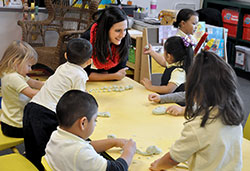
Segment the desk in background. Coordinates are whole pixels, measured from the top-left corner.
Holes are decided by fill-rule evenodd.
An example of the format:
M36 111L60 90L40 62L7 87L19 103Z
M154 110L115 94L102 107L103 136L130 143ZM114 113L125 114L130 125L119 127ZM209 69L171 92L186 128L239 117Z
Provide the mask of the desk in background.
M110 118L106 118L98 117L98 120L96 128L93 134L90 138L93 139L103 139L107 138L107 135L114 134L118 138L131 138L135 140L138 148L141 150L145 151L148 146L155 145L163 150L160 155L148 156L143 156L136 154L133 159L133 161L129 169L131 171L144 171L148 170L150 163L159 158L167 152L171 146L179 137L185 121L184 117L177 117L169 115L152 115L152 110L159 105L167 106L172 104L155 104L148 101L147 97L151 92L147 91L143 86L129 78L125 77L122 81L96 82L87 82L87 90L109 86L117 85L118 86L133 85L133 89L120 92L90 92L96 98L99 105L99 112L110 112L111 116ZM250 141L243 139L243 171L249 170L250 152ZM120 152L116 149L107 151L115 159L120 156ZM167 169L170 170L187 170L180 168Z

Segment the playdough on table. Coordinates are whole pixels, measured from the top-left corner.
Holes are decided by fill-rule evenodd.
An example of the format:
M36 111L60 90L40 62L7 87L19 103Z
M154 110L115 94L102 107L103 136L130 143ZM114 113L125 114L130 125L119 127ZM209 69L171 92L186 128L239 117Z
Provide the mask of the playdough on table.
M141 155L146 156L157 155L161 153L163 151L161 149L154 145L152 145L148 147L147 148L145 152L138 149L136 149L136 153Z
M148 147L147 148L145 152L138 149L137 147L136 152L136 153L140 155L147 156L157 155L161 153L162 151L161 149L154 145L152 145ZM109 134L108 136L107 134L107 138L112 138L110 139L115 138L117 137L113 134Z
M161 115L166 114L166 107L162 106L157 106L159 107L154 108L152 111L153 114L157 115Z
M108 112L98 112L97 116L100 117L110 117L112 115Z
M124 91L133 89L133 85L128 85L122 86L114 85L112 86L106 86L99 88L94 88L89 90L89 93L93 92L94 93L109 92L122 92Z

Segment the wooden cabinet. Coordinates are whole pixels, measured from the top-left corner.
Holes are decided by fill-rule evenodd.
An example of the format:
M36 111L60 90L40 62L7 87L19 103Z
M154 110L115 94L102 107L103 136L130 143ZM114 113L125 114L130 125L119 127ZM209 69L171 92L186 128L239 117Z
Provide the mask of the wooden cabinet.
M138 82L140 82L140 77L141 63L142 47L142 32L133 30L130 30L131 34L130 35L133 43L131 44L134 44L136 50L135 51L135 63L133 63L129 61L128 60L127 65L129 68L134 70L134 80Z

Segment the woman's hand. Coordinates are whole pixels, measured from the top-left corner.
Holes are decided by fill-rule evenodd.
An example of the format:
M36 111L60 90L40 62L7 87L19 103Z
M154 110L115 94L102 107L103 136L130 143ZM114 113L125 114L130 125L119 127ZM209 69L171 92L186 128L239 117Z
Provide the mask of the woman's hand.
M150 94L148 96L148 100L151 101L158 103L160 102L160 95L155 93Z
M118 80L119 80L123 79L126 75L126 70L128 70L128 68L126 67L121 69L115 73L114 74L115 78L113 79Z
M145 78L141 80L141 82L145 87L146 89L151 90L152 84L151 80L150 80L146 78Z
M175 116L180 116L184 115L185 107L183 107L176 105L171 105L173 106L169 106L166 110L166 113L168 113Z

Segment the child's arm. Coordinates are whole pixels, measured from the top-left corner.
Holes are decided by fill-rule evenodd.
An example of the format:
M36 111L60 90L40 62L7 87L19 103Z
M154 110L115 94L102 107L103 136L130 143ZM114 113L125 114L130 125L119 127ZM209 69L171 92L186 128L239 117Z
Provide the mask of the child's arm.
M160 95L160 102L158 103L170 103L174 102L174 103L178 102L176 103L181 102L185 102L185 91L181 92L177 92L168 94Z
M28 87L24 88L21 92L23 94L29 97L30 98L31 98L35 95L36 95L39 90L31 88L32 87Z
M164 57L163 55L162 57L162 55L158 53L153 50L151 45L150 43L148 48L144 48L144 54L148 54L152 56L158 64L164 67L166 67L166 61Z
M119 147L123 148L123 152L121 156L119 157L124 159L128 165L130 165L133 157L136 151L136 144L132 139L128 140L124 139L104 139L106 140L101 140L91 141L91 144L97 152L102 152L107 150L113 147Z
M145 78L141 80L141 82L145 87L147 89L154 92L162 94L172 93L177 87L177 85L171 82L170 81L167 85L159 86L152 85L152 83L149 79Z
M164 155L164 156L157 160L156 160L152 163L151 164L151 165L149 169L152 171L158 171L174 167L175 166L180 163L175 161L171 158L169 151L168 153Z
M41 88L44 84L44 82L30 78L27 82L30 87L36 89L40 90Z
M177 105L173 105L169 106L166 110L166 112L172 115L177 116L183 116L185 111L185 107L184 107Z

